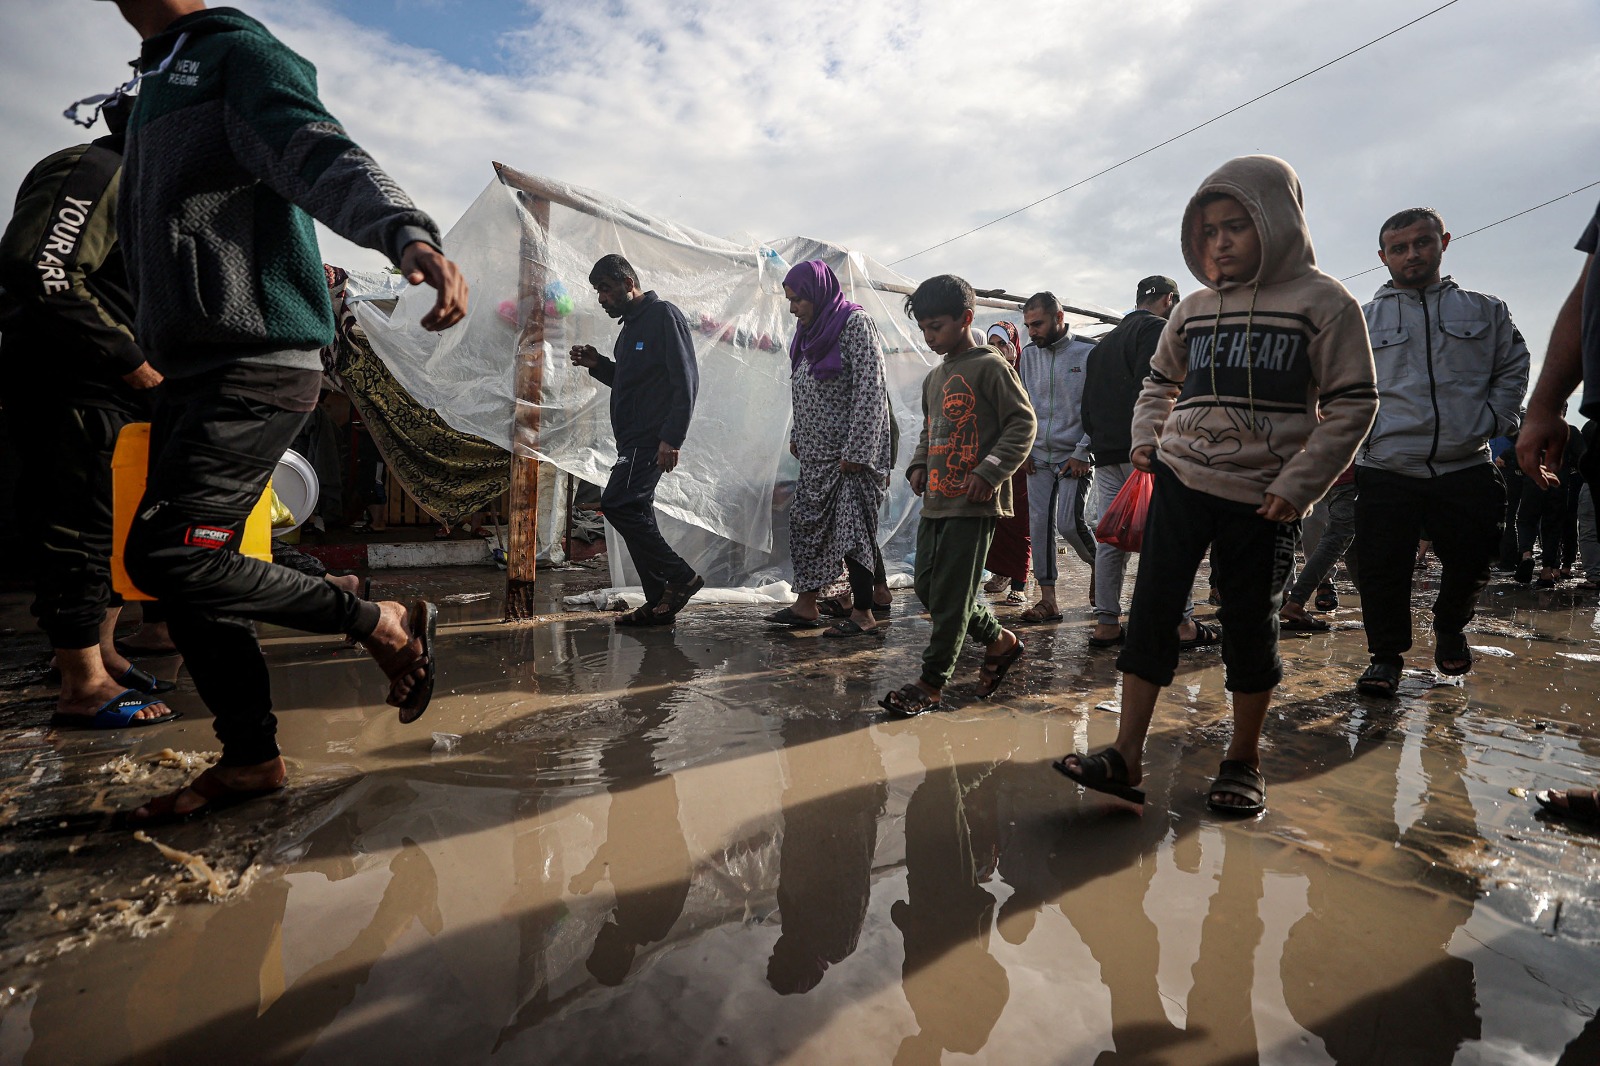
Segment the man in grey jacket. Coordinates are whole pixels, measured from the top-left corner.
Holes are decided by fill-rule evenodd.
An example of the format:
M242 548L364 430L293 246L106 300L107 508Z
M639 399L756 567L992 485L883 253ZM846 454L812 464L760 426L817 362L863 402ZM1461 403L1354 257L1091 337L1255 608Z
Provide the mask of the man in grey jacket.
M1405 654L1412 645L1410 598L1417 540L1425 528L1444 570L1434 607L1435 665L1445 675L1463 675L1472 668L1472 655L1462 629L1473 616L1478 594L1487 583L1501 534L1506 490L1491 458L1488 440L1516 431L1529 373L1530 354L1504 303L1492 296L1463 289L1439 271L1450 237L1437 211L1415 207L1392 216L1380 228L1380 258L1392 277L1364 307L1374 353L1380 402L1376 421L1357 456L1356 557L1371 664L1356 685L1366 695L1393 696L1398 688Z
M1032 452L1022 468L1027 476L1033 566L1040 589L1040 601L1020 615L1022 622L1054 621L1062 617L1056 596L1057 568L1056 533L1061 533L1084 563L1093 566L1096 542L1084 516L1092 473L1090 440L1082 420L1082 402L1088 357L1094 343L1072 335L1059 300L1052 292L1036 292L1024 305L1024 321L1031 343L1023 348L1019 361L1019 374L1036 414L1038 428Z

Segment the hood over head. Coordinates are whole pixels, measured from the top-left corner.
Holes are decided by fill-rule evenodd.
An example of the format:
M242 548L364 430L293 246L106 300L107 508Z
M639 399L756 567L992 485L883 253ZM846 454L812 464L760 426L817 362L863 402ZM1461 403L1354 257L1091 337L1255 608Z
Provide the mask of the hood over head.
M1263 287L1292 280L1315 269L1315 256L1303 212L1303 194L1297 174L1287 162L1274 156L1251 155L1234 158L1217 169L1201 184L1185 210L1182 226L1182 248L1187 265L1197 279L1214 291L1254 283ZM1237 282L1219 283L1209 271L1200 234L1200 198L1216 192L1238 199L1253 219L1260 239L1262 259L1258 277Z

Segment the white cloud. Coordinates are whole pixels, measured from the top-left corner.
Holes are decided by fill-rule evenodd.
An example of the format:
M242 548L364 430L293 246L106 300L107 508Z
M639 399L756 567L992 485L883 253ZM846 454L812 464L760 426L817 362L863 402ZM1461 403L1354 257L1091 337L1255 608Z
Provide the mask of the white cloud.
M890 261L992 218L1166 138L1428 10L1428 2L1299 0L1241 7L1221 0L1155 0L1147 3L966 0L890 5L820 0L803 8L727 0L510 6L500 42L509 73L467 71L304 0L265 0L245 6L318 65L325 101L426 209L448 226L490 178L490 159L597 188L711 233L824 236ZM1593 180L1600 124L1588 102L1600 96L1600 12L1583 0L1517 6L1463 0L1444 12L1304 82L1028 213L904 264L907 273L963 272L979 285L1042 289L1122 307L1136 278L1161 271L1189 286L1175 236L1182 205L1202 177L1228 156L1264 150L1288 158L1301 174L1321 265L1342 276L1375 264L1375 224L1398 207L1431 203L1461 232ZM14 188L31 162L73 138L57 114L73 97L114 84L136 45L109 5L59 3L11 7L0 49L0 104L9 150L0 162L0 190ZM1463 284L1505 296L1537 351L1580 263L1571 247L1600 197L1587 193L1453 247L1445 263ZM330 241L328 257L374 264L377 257ZM1374 273L1351 283L1364 299L1383 277Z

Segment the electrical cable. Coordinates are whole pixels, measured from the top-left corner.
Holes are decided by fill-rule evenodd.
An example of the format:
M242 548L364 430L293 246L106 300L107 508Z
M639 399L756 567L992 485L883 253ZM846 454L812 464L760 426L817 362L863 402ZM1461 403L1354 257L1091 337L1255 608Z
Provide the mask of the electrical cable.
M1391 37L1455 4L1460 0L1447 0L1435 8L1345 53L1163 141L1034 201L957 235L887 264L894 267L1015 216L1150 154L1340 62Z

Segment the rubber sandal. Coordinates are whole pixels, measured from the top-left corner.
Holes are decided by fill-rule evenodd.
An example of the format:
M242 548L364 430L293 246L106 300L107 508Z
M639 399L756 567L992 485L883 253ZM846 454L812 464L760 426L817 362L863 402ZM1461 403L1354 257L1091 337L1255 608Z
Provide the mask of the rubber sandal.
M654 604L647 603L639 607L620 613L614 620L615 626L628 627L646 627L655 625Z
M997 689L1012 667L1023 655L1026 645L1020 638L1016 638L1016 642L1010 650L999 655L984 657L982 670L992 672L992 676L987 679L987 688L981 674L978 695L982 698L987 698Z
M121 819L125 827L143 829L191 821L284 790L285 783L260 789L246 790L233 788L222 782L213 769L208 769L188 784L168 794L149 801L141 809L148 809L151 813L143 817L138 816L136 811L125 812ZM201 796L206 802L199 807L181 814L176 812L176 802L185 790L192 790Z
M1531 559L1523 559L1518 562L1514 575L1515 582L1522 584L1529 584L1533 578L1536 563Z
M1567 801L1565 806L1556 804L1553 797L1556 790L1538 790L1531 794L1543 810L1558 818L1591 824L1600 824L1600 794L1593 789L1568 789L1561 792Z
M914 684L907 684L900 689L889 693L878 701L878 705L890 713L900 717L912 717L940 709L942 705L939 698L931 696Z
M1329 623L1323 620L1309 617L1303 618L1293 618L1280 615L1279 622L1280 631L1299 632L1327 632L1331 630Z
M127 670L113 679L130 689L152 695L173 692L177 687L175 683L157 678L131 663Z
M1586 579L1573 586L1579 590L1590 591L1600 589L1600 582L1593 579Z
M1095 754L1074 753L1052 763L1052 768L1084 788L1108 794L1141 806L1146 802L1145 793L1129 783L1129 773L1125 760L1115 748L1109 747ZM1067 764L1066 758L1077 758L1079 765L1076 770Z
M1434 659L1436 668L1440 673L1449 676L1461 676L1471 671L1474 663L1474 657L1465 635L1459 632L1454 634L1436 634L1436 643ZM1445 667L1446 662L1465 663L1465 666L1450 668Z
M1123 628L1119 627L1118 635L1111 638L1099 638L1092 635L1088 637L1088 644L1094 648L1109 648L1119 646L1125 642L1126 634Z
M389 702L398 709L399 722L407 724L417 721L426 710L433 694L437 670L433 652L437 629L438 608L426 600L416 600L410 607L408 616L413 637L421 639L421 653L404 668L391 675L391 693ZM397 701L393 696L395 680L414 671L419 667L423 669L423 677L404 698Z
M778 611L765 617L765 621L769 624L797 629L808 629L823 628L829 624L820 618L806 618L795 613L792 608L786 606Z
M1389 663L1371 663L1356 682L1357 693L1385 698L1394 698L1397 694L1402 675L1401 666Z
M1002 602L1008 606L1023 606L1026 602L1026 597L1021 591L1011 591Z
M1178 647L1180 652L1214 645L1221 642L1221 632L1220 627L1209 625L1205 622L1195 621L1196 636L1188 640L1180 640Z
M846 638L860 636L882 637L884 633L883 627L875 627L869 630L862 627L852 619L847 619L824 630L822 636L828 638Z
M1224 760L1220 763L1218 776L1213 781L1207 794L1207 807L1216 812L1241 817L1259 815L1265 812L1266 786L1265 781L1259 770L1240 760ZM1215 798L1218 794L1234 796L1250 801L1244 805L1219 804Z
M696 575L691 582L684 584L668 583L664 588L661 599L656 605L654 612L654 625L667 625L672 623L676 616L705 584L703 577Z
M1042 612L1037 605L1024 611L1017 617L1017 621L1026 624L1039 624L1063 620L1064 614L1058 610L1053 613Z
M886 604L874 604L871 610L875 618L880 620L885 619L890 617L892 613L893 602Z
M852 605L845 605L834 599L824 599L818 601L819 615L834 618L847 618L851 615Z
M1338 610L1341 605L1337 592L1331 587L1321 587L1318 591L1314 601L1314 609L1324 613Z
M145 727L166 723L182 717L181 713L170 709L168 714L159 717L139 719L134 717L140 710L163 703L161 699L149 693L141 693L129 688L104 704L92 716L55 712L48 723L56 728L98 730Z

